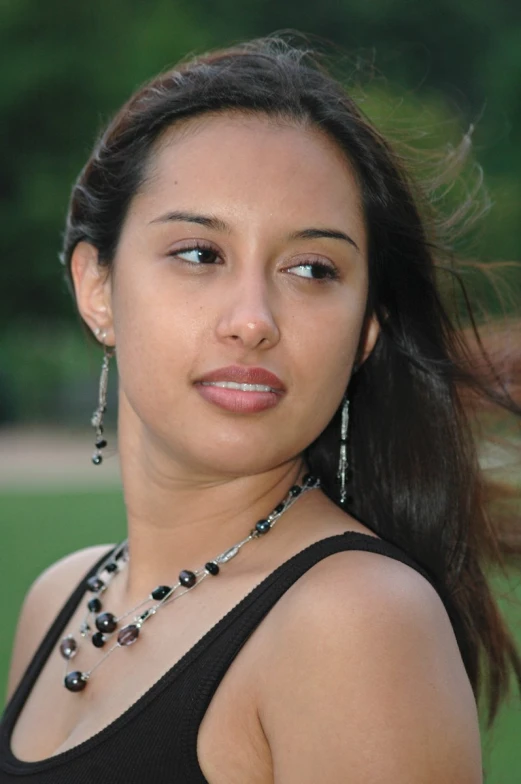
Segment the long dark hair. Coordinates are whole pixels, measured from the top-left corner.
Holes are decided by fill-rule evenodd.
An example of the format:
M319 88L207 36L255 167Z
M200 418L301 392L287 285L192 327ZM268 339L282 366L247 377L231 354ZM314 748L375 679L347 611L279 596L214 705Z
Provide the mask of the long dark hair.
M160 75L137 91L118 113L97 144L72 191L62 257L70 278L70 259L77 242L86 240L98 249L100 264L110 267L130 201L142 184L153 145L163 130L180 120L210 112L237 111L270 115L318 127L335 141L354 167L360 187L369 243L369 293L367 315L376 314L382 330L372 355L354 372L347 391L351 401L352 421L349 445L351 471L349 511L382 537L401 547L432 575L450 612L465 666L476 696L486 672L489 716L491 720L508 688L511 665L521 683L521 661L500 615L485 576L487 566L500 558L500 547L487 510L486 491L461 390L467 390L519 416L521 410L497 380L474 372L471 353L448 313L436 282L438 258L412 182L389 143L369 122L343 88L307 53L274 39L264 39L196 58ZM307 450L308 466L321 478L326 495L338 503L338 488L335 477L338 448L338 412L325 430Z

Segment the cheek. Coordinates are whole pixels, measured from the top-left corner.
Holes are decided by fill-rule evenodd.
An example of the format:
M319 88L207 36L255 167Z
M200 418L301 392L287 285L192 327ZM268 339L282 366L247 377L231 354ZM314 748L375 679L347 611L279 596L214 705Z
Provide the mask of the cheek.
M358 347L365 310L365 302L362 297L353 297L348 300L344 297L342 301L323 309L312 318L301 314L295 324L295 342L297 346L298 374L297 386L304 390L300 398L302 407L307 410L301 412L317 435L324 429L336 411L349 382Z
M354 360L358 348L365 309L365 301L363 297L355 296L354 291L350 296L339 297L336 301L326 304L317 312L299 314L299 324L297 340L299 344L299 352L302 356L302 361L312 363L316 370L314 381L327 385L327 381L337 382L342 387L349 377L350 367Z
M181 382L186 383L194 358L198 353L201 332L208 328L206 324L208 315L201 306L195 305L176 291L156 286L153 280L132 280L132 276L121 277L113 291L113 311L120 383L125 393L136 409L140 409L150 401L156 408L163 398L171 403Z

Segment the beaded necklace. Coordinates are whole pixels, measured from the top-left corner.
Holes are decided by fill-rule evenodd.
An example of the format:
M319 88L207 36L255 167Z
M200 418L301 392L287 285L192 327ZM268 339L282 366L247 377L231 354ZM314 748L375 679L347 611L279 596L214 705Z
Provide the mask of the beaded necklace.
M98 662L88 671L73 670L69 672L69 663L78 653L80 646L76 638L70 635L62 639L59 648L60 654L65 660L64 686L71 692L83 691L93 673L116 649L130 646L138 640L143 625L164 607L196 587L209 576L217 576L222 566L234 559L245 544L268 533L277 521L292 505L303 494L320 486L320 480L309 474L304 477L301 485L292 486L287 495L266 518L258 521L246 537L196 570L182 569L178 576L178 581L172 585L159 585L142 601L118 617L108 611L100 612L103 608L101 598L114 578L125 568L129 560L128 544L125 539L101 564L94 575L87 580L87 590L94 595L87 602L87 612L79 630L80 637L91 641L94 647L101 648L116 639ZM132 621L123 626L119 624L132 615Z

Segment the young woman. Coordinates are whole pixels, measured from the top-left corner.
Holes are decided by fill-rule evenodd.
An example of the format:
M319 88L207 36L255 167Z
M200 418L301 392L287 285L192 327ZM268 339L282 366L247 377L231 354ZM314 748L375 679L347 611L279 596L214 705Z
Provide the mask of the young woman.
M48 569L30 590L20 620L0 750L0 782L209 782L213 784L284 784L335 781L353 784L476 784L482 780L476 698L483 669L487 671L493 711L506 688L510 664L520 663L501 621L482 570L495 542L484 506L482 482L461 394L464 384L517 411L506 395L486 390L469 373L466 353L436 289L434 250L408 181L389 146L336 83L300 52L268 40L196 59L156 78L130 98L100 139L73 189L63 255L82 319L104 348L94 463L102 462L106 372L114 354L119 375L119 448L128 521L128 541L77 552Z

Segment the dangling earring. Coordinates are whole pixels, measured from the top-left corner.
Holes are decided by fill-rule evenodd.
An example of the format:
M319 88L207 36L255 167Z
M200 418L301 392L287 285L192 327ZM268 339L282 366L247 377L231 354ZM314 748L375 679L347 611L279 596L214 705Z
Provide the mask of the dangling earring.
M348 467L347 458L347 440L349 420L349 399L346 395L344 399L341 416L340 452L337 474L340 484L340 503L344 506L347 497L346 484L346 476Z
M91 424L95 429L95 450L91 458L94 465L100 465L103 459L101 451L107 446L107 442L103 435L103 417L106 411L106 406L109 366L110 360L114 354L114 349L105 345L106 332L97 328L95 332L103 343L104 354L99 385L99 394L98 407L94 412L91 419Z

